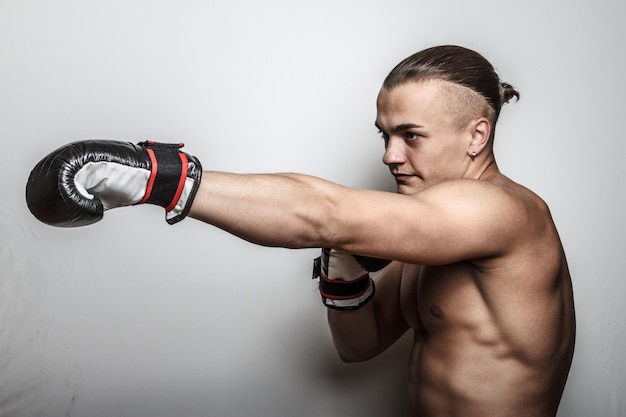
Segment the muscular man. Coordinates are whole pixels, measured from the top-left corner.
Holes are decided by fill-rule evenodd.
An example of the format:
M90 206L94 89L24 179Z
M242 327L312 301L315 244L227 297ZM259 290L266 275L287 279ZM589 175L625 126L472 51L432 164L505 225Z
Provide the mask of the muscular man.
M104 209L146 202L164 206L171 224L189 215L259 245L295 248L324 247L317 266L333 339L340 357L346 361L368 360L386 349L409 329L414 335L407 396L414 416L517 416L542 417L555 416L573 357L575 324L572 290L566 259L547 205L537 195L500 173L493 154L494 132L501 106L518 94L510 85L501 82L488 61L475 52L454 45L426 49L404 60L387 76L377 100L377 125L385 144L384 162L396 180L398 193L353 189L302 174L243 175L203 171L197 159L174 148L151 143L136 145L96 141L70 144L52 153L33 169L26 191L30 210L45 223L71 227L99 220ZM382 268L373 281L367 272ZM364 257L390 260L382 263Z

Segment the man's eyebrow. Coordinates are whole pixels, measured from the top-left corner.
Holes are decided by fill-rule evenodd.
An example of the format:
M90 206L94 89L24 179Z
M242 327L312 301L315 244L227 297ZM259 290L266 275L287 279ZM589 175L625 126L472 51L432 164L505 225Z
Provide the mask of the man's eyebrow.
M424 128L424 126L418 124L410 123L404 123L406 124L402 124L392 127L391 132L400 132L408 129L415 128ZM383 131L382 127L377 123L379 122L375 122L375 126L381 131Z

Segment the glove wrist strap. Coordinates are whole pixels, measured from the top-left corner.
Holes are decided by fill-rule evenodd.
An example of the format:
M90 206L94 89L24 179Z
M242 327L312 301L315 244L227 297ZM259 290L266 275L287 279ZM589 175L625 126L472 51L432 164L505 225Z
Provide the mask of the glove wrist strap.
M181 195L187 173L187 159L185 155L179 151L183 144L166 144L148 141L138 144L146 150L151 162L151 172L144 198L138 204L146 203L158 205L165 208L166 212L172 210Z
M183 219L189 211L201 179L201 165L197 159L189 156L179 150L185 145L161 143L150 141L146 141L138 144L144 148L150 158L151 172L144 198L138 204L146 203L158 205L166 209L166 220L169 224L173 224ZM190 170L190 163L194 165Z
M370 278L369 273L366 273L358 279L350 281L346 281L338 279L329 279L326 275L321 267L321 259L317 258L314 263L313 279L319 278L319 289L322 299L323 304L327 307L340 310L354 310L360 308L370 300L375 295L375 288L374 281Z
M368 286L362 294L352 298L338 298L329 294L325 294L321 292L322 302L326 307L338 310L355 310L360 308L371 300L375 293L375 285L373 280L368 275L367 280Z

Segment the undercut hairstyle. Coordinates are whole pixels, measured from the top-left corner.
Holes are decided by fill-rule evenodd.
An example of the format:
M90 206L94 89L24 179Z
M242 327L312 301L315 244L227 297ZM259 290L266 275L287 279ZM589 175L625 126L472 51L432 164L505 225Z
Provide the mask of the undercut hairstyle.
M421 51L401 61L389 74L383 82L383 88L390 90L405 83L439 80L455 84L471 90L463 93L462 89L446 88L446 98L449 103L449 107L461 123L468 119L478 115L487 117L492 125L491 139L493 139L496 124L502 106L514 97L519 100L520 94L512 85L501 81L490 62L480 54L472 50L454 45L443 45L429 48Z

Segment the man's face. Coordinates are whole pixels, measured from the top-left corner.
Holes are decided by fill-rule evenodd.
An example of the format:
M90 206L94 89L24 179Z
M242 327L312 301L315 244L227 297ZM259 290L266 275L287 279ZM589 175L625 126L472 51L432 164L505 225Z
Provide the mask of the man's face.
M451 91L444 87L450 84L444 81L433 80L417 83L408 83L389 90L383 88L380 92L377 101L377 114L376 125L380 130L385 143L385 152L382 160L389 168L397 183L397 192L403 194L414 194L426 187L448 179L463 178L468 165L467 149L471 138L465 128L459 126L458 117L451 109L449 103Z

